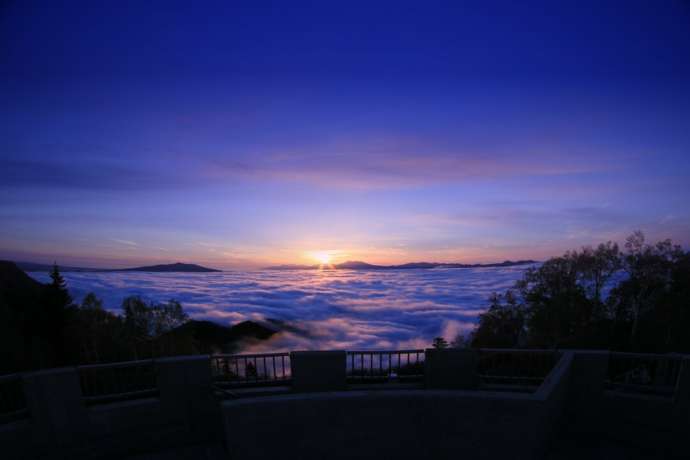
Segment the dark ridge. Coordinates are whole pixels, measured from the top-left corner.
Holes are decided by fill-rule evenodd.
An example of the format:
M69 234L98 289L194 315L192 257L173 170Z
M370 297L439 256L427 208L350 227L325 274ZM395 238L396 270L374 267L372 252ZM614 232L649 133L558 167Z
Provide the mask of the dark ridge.
M194 264L179 263L165 264L130 268L118 270L109 270L112 271L130 271L153 272L220 272L220 270L209 268Z
M316 269L324 268L337 269L364 270L393 270L416 269L451 268L487 268L504 267L524 265L537 263L537 261L531 260L525 260L513 261L508 260L499 263L479 264L445 263L419 262L414 262L397 265L377 265L359 261L348 261L338 264L326 266L318 265L283 265L268 267L266 268L275 270Z
M244 321L228 327L211 321L199 320L191 320L168 333L170 336L190 335L194 341L197 348L200 353L229 352L235 351L238 347L239 342L250 340L267 340L279 331L275 330L258 323L250 321Z
M14 262L8 261L0 261L0 306L4 305L13 310L23 309L27 306L34 305L39 301L45 285L35 280L29 276L17 266Z
M178 262L173 264L163 264L148 266L137 267L121 269L103 269L83 267L72 267L59 265L60 272L116 272L127 271L150 272L220 272L220 270L205 267L195 264L187 264ZM51 270L53 266L48 264L43 264L28 262L16 262L16 265L24 271L47 272Z

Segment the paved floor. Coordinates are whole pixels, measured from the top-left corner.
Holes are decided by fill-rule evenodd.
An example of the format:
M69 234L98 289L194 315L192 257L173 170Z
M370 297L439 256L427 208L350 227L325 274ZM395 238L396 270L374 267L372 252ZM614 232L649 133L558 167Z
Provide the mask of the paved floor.
M545 460L639 460L671 458L664 451L652 449L642 449L608 440L598 439L561 439L553 445ZM126 457L126 460L228 460L228 456L222 444L212 444L208 445L201 445L181 447L164 451L144 453Z
M135 455L126 457L126 460L227 460L228 456L222 444L212 444L208 445L200 445L180 447L168 450L148 453L142 453Z
M667 453L660 449L641 448L627 444L623 444L615 441L603 439L580 439L576 440L565 438L553 443L552 447L546 459L548 460L638 460L674 458Z

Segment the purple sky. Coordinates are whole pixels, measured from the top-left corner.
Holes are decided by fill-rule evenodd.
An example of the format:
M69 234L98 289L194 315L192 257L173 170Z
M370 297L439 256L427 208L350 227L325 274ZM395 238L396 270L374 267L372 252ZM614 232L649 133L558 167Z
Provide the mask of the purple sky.
M512 258L544 258L581 245L622 238L639 228L651 239L670 238L687 246L690 242L690 11L688 2L519 2L389 2L246 3L230 2L72 2L59 8L56 2L9 1L0 8L0 258L112 267L183 260L221 267L313 262L313 252L328 252L334 261L356 259L379 263L434 261L488 262Z

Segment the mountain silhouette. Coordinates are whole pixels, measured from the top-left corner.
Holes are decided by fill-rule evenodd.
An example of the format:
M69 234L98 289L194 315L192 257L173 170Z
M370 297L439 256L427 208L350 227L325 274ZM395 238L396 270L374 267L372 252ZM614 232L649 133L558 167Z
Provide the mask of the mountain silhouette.
M59 266L60 272L121 272L126 271L149 272L220 272L220 270L205 267L195 264L189 264L177 262L172 264L163 264L147 266L119 269L106 269L82 267ZM48 271L52 270L52 265L29 262L15 262L18 267L25 271Z
M532 264L537 263L537 261L531 260L523 260L513 261L508 260L499 263L479 264L445 263L423 262L414 262L396 265L376 265L361 261L347 261L339 264L323 265L318 264L310 265L300 265L292 264L267 267L267 269L278 270L300 270L323 269L323 268L334 269L365 270L393 270L416 269L451 268L481 268L504 267Z

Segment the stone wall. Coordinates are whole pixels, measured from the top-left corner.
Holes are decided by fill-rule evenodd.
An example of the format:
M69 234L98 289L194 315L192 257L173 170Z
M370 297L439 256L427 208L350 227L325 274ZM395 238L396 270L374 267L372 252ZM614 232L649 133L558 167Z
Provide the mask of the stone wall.
M158 360L156 364L160 397L88 406L84 404L77 368L52 369L24 375L24 388L30 415L28 419L0 425L3 460L39 458L62 459L85 458L118 458L130 453L151 451L172 446L219 439L222 427L218 405L212 395L210 361L208 355Z
M552 375L535 394L437 389L350 391L295 394L228 401L222 405L228 451L231 458L240 459L285 457L307 459L395 458L410 459L504 458L523 459L537 458L544 452L554 424L563 410L572 356L565 353ZM430 377L439 386L461 385L474 379L458 380L454 377L443 383L443 376L452 375L450 370L455 367L466 368L467 360L477 361L469 353L434 353L434 363L426 369L427 375L438 370L439 375Z
M85 405L76 368L55 369L23 375L23 382L30 418L0 425L0 442L3 460L42 458L116 458L136 452L154 451L177 445L225 441L230 459L270 457L314 458L540 458L558 431L576 439L599 436L643 447L658 457L681 456L686 453L684 442L690 432L690 360L683 363L673 398L626 394L605 389L609 353L600 351L566 351L535 393L494 392L478 390L475 372L476 357L471 351L429 351L426 358L425 384L414 390L395 383L364 391L346 383L344 352L292 352L294 386L292 392L276 396L248 397L219 403L213 398L210 362L208 355L165 359L156 362L159 397L90 406Z

